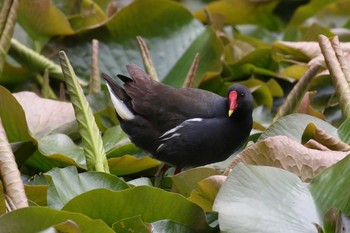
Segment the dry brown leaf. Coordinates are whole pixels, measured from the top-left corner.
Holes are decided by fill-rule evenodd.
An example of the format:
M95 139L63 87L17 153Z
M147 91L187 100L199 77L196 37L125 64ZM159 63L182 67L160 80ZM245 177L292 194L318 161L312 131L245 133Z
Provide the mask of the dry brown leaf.
M299 176L304 181L309 181L323 170L342 159L350 153L350 151L346 152L340 151L323 151L307 148L299 143L285 136L276 136L274 137L270 137L262 141L248 147L239 154L232 162L228 169L231 169L239 163L242 162L245 164L256 165L271 166L281 168L291 172Z
M37 139L49 134L54 133L64 133L69 134L77 130L77 125L75 116L73 108L71 103L64 102L41 98L32 92L20 92L13 94L14 96L22 107L25 113L28 127L32 135Z
M310 149L313 149L323 151L331 151L330 149L316 141L313 139L311 139L305 143L304 146Z
M310 58L310 59L315 58L320 55L321 55L321 50L318 42L293 42L283 41L279 41L278 43L288 47L291 48L292 48L301 52L305 55ZM350 42L345 42L347 43L341 43L342 50L347 53L350 52Z
M312 107L311 102L312 97L317 93L315 92L307 92L304 96L299 106L298 113L304 113L309 115L314 116L323 120L325 120L325 116L321 113L316 110Z
M308 141L312 139L326 147L333 151L343 151L347 152L350 151L350 146L344 142L337 138L329 134L324 130L313 123L309 123L305 129L303 136L302 135L303 142Z

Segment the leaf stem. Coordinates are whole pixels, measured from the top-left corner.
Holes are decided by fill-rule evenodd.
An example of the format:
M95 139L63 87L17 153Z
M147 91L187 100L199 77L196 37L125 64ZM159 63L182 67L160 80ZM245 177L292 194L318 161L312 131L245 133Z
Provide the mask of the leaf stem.
M9 211L15 210L13 209L28 207L28 201L25 193L24 186L22 181L20 172L19 172L15 158L8 140L0 117L0 171L1 179L4 185L4 189L7 197L8 207L12 207Z
M316 64L310 67L304 74L300 80L296 83L284 102L279 108L273 120L274 122L280 118L291 113L296 112L299 107L300 103L308 89L312 80L318 72L320 68L320 65Z
M16 22L19 3L19 0L4 0L2 8L0 14L0 78L1 76L6 56L11 44L10 42L13 34Z
M193 86L193 84L196 77L199 63L199 53L196 53L195 57L194 58L193 62L186 76L186 78L184 82L183 87L188 88L194 87Z
M338 38L335 38L330 41L326 36L320 35L319 38L319 45L332 78L334 86L335 86L336 92L339 98L339 102L344 118L346 119L350 117L350 91L349 84L347 80L346 75L350 75L348 71L344 72L344 68L347 66L347 62L346 62L342 51L340 45Z
M91 64L90 69L91 67L90 80L89 86L90 88L90 93L99 93L101 90L101 81L99 63L99 44L98 40L94 39L93 41L92 39L92 51Z
M153 80L158 81L159 81L159 79L155 68L149 51L147 45L141 36L137 36L137 40L140 48L143 60L144 65L147 72L151 77Z

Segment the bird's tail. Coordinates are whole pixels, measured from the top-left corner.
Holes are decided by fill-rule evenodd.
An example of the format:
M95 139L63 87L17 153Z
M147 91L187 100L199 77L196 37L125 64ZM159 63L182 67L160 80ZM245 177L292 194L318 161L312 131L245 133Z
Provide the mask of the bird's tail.
M135 116L131 109L130 101L130 97L128 96L123 88L116 83L116 81L106 74L102 73L103 78L106 80L107 87L113 104L116 111L119 117L124 120L131 120L135 118Z

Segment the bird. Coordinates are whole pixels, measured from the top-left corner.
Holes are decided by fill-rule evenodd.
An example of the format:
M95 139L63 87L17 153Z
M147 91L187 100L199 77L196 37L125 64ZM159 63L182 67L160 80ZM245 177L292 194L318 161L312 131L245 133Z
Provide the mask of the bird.
M253 97L248 88L240 84L235 84L229 87L226 98L206 90L195 88L176 88L154 80L144 71L135 64L130 64L125 66L131 77L118 73L119 83L105 73L101 73L106 83L111 100L113 104L122 129L136 146L149 153L155 158L169 165L180 167L197 167L225 160L246 141L250 134L253 123L252 113L253 109Z

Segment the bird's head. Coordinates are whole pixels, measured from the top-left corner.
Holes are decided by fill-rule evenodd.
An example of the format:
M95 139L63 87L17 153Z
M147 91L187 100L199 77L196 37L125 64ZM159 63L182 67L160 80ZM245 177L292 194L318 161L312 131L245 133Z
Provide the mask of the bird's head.
M231 117L233 113L237 111L238 110L252 111L253 109L253 98L251 93L249 89L246 87L240 84L233 84L228 90L228 104L229 102L228 116Z

